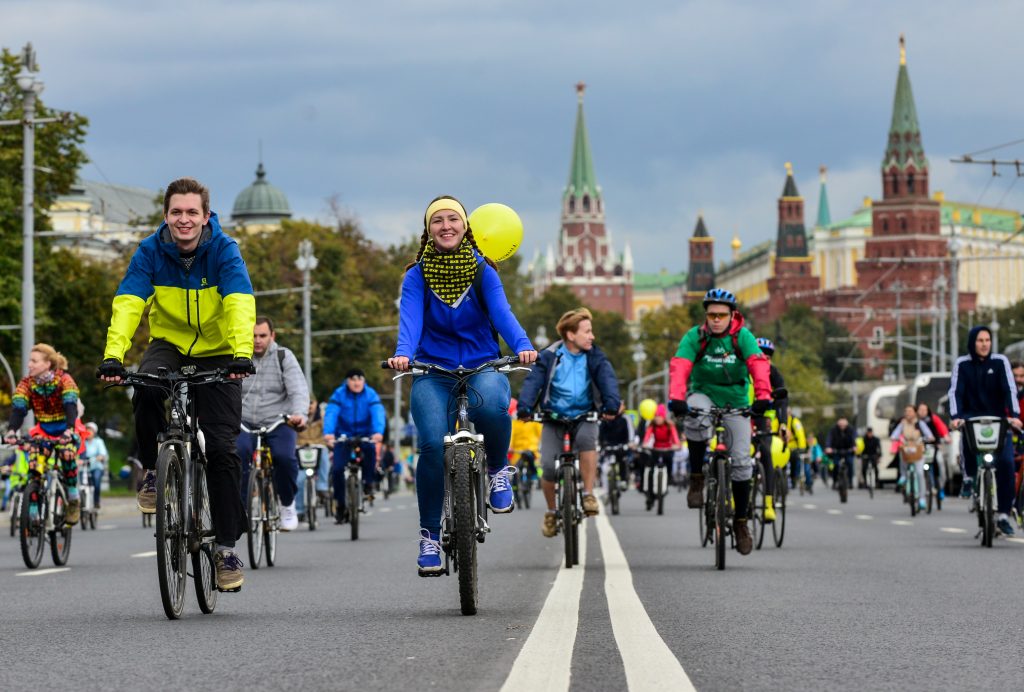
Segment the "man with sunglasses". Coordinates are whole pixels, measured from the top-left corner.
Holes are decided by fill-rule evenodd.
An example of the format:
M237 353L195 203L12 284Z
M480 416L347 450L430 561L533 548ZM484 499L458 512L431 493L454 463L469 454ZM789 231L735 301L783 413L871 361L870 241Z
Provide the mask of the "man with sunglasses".
M744 318L737 309L735 296L727 290L712 287L704 296L705 322L692 328L684 335L670 364L670 409L683 424L690 455L690 487L687 500L690 507L701 507L704 480L702 466L712 432L710 417L704 414L689 415L691 407L706 412L711 406L743 409L749 406L753 415L762 417L769 408L771 388L768 362L751 331L744 326ZM750 453L751 429L749 418L737 413L726 415L724 423L729 433L725 440L732 459L732 489L735 502L734 531L738 551L743 555L751 553L753 543L748 524L749 496L753 465ZM748 390L750 380L754 388L754 402L750 405Z

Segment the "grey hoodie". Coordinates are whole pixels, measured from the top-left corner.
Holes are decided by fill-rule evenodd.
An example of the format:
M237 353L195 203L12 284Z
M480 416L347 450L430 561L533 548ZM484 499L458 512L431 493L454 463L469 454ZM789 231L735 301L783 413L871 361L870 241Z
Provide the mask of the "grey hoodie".
M282 414L306 416L310 399L305 377L294 354L289 350L272 341L262 357L252 357L257 373L242 380L242 422L260 426L272 423ZM280 356L279 352L283 353L283 360Z

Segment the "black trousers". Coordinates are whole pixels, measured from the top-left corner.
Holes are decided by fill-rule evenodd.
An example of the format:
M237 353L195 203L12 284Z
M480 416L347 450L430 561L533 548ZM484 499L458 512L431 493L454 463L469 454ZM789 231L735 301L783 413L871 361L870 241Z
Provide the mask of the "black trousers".
M207 461L207 482L210 495L212 520L218 544L232 547L245 530L244 511L240 496L241 464L236 447L241 421L241 381L202 385L191 389L200 429L204 432ZM157 437L166 427L166 395L159 389L136 387L133 398L133 405L140 460L144 469L155 470L158 450ZM201 370L210 370L227 366L232 356L191 357L181 354L174 345L162 340L153 340L141 360L139 371L155 374L160 366L174 372L186 365L194 365Z

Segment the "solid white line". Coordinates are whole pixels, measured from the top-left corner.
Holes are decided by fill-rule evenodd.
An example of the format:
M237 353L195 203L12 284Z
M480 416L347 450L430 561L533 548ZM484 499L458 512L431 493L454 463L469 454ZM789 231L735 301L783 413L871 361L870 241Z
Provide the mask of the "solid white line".
M57 573L68 571L72 568L68 567L56 567L54 568L49 568L16 573L16 576L40 576Z
M605 589L613 632L624 666L628 689L633 690L663 690L677 692L696 691L681 664L658 633L634 588L631 573L624 553L606 514L595 517L605 570Z
M813 504L803 504L803 508L811 510L817 509L817 505Z
M906 520L893 520L890 522L894 525L903 526L913 526L913 522Z
M142 552L130 555L133 558L144 558L153 557L157 555L157 551L145 551L147 552Z
M827 510L827 513L831 515L840 515L844 513L840 510L836 509L831 509Z
M858 514L857 516L856 514L856 519L861 520L873 520L874 517L871 515L862 514Z
M580 602L586 558L586 528L589 521L582 521L578 534L580 543L579 550L580 564L568 570L564 565L564 557L560 564L558 573L540 614L513 665L508 677L502 687L502 692L519 692L523 690L560 692L569 689L573 651L577 632ZM564 539L559 535L559 544Z
M940 531L949 533L958 534L964 534L968 532L964 529L960 528L948 527L940 528Z

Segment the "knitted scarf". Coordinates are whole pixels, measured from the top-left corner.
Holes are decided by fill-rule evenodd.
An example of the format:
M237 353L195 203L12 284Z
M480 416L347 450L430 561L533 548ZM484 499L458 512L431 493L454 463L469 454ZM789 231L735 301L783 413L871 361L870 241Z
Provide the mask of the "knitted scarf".
M464 238L458 249L452 253L438 253L431 242L427 244L420 260L420 265L427 287L449 306L455 307L473 283L477 269L477 260L469 240Z

